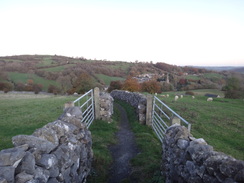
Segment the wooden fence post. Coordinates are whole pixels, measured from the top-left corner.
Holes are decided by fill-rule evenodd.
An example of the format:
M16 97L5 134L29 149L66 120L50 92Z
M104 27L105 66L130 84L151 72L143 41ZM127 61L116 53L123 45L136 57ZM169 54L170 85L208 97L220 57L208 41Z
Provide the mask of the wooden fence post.
M100 99L99 95L100 91L98 87L95 87L94 90L94 97L95 111L95 119L100 119L100 104L99 97Z
M147 100L146 115L146 124L147 126L151 126L152 124L152 110L153 104L152 106L153 99L152 95L147 95Z

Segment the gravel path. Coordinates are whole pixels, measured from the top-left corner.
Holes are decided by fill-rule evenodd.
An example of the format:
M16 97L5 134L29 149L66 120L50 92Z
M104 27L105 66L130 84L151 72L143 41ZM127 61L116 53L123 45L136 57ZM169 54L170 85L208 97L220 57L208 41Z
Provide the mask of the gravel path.
M136 182L132 180L131 180L130 176L131 172L131 166L129 161L135 156L137 155L139 151L138 150L135 142L134 135L130 128L126 112L123 107L117 104L113 104L119 110L121 115L120 120L120 128L116 135L118 142L117 144L110 147L110 151L112 154L114 162L113 163L110 170L110 177L108 182L111 183L119 183L123 180L128 180L131 182Z

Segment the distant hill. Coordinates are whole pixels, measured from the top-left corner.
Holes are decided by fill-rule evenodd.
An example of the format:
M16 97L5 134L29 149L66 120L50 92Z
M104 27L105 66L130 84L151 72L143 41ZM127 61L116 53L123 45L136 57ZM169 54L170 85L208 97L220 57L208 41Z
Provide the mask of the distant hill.
M230 71L244 73L244 67L242 66L238 67L240 66L192 66L198 68L203 68L208 70L219 71Z
M244 68L230 67L194 67L190 66L182 67L165 63L155 63L157 64L141 62L127 62L100 60L94 60L83 58L76 58L54 55L18 55L14 56L0 57L0 90L31 90L55 92L59 92L64 93L68 91L72 93L79 87L79 91L83 91L96 86L103 88L107 87L111 81L125 80L129 77L133 77L137 78L142 75L150 76L161 84L164 90L186 90L215 88L220 89L225 85L225 80L231 72L217 72L224 70L230 71L243 72Z

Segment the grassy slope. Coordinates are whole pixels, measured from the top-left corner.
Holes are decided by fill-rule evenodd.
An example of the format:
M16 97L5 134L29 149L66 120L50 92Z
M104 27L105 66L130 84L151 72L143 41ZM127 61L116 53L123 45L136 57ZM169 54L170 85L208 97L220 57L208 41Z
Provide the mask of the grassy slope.
M112 81L123 80L125 79L121 77L113 77L102 74L96 74L97 77L103 80L106 85L110 85L111 80Z
M46 71L51 72L58 72L62 71L66 68L71 67L76 65L74 64L70 64L68 65L62 66L64 65L60 66L56 66L48 68L42 69L40 69Z
M184 118L192 124L192 129L191 133L197 138L204 138L209 144L213 146L215 150L224 152L225 153L231 155L236 158L244 160L244 144L243 146L244 138L244 116L243 114L244 104L243 100L237 100L229 99L217 98L212 102L207 102L206 99L208 97L198 96L193 100L190 96L186 96L182 99L180 99L176 102L173 101L173 95L169 98L162 98L163 101Z
M42 84L43 86L43 90L47 91L49 85L53 85L57 86L58 84L57 82L52 80L48 80L44 78L38 76L34 74L21 73L15 72L8 72L10 80L14 81L16 83L20 82L25 83L26 83L28 79L31 79L35 82L33 83Z
M56 96L34 95L27 95L5 94L0 94L0 117L1 115L0 122L0 149L12 147L11 138L16 135L21 134L26 134L28 135L33 133L35 129L39 128L50 122L54 121L61 115L63 110L63 106L65 102L72 101L77 98L72 97L62 96Z
M43 58L43 61L38 64L37 67L50 66L51 66L53 61L51 57L52 56L47 56Z

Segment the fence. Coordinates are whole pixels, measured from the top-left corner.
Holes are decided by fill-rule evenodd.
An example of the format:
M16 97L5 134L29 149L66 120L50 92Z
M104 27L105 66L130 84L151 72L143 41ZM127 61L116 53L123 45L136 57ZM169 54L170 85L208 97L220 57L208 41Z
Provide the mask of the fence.
M161 142L163 141L164 135L168 127L176 123L180 124L181 120L183 123L181 124L187 126L187 127L190 133L191 124L184 119L170 108L159 99L155 96L154 97L153 102L152 121L152 127L157 135Z
M83 118L81 121L81 122L86 123L87 127L89 128L89 127L93 121L95 117L94 101L94 97L93 90L92 88L91 90L85 93L85 94L78 98L73 102L75 106L79 106L82 112Z

